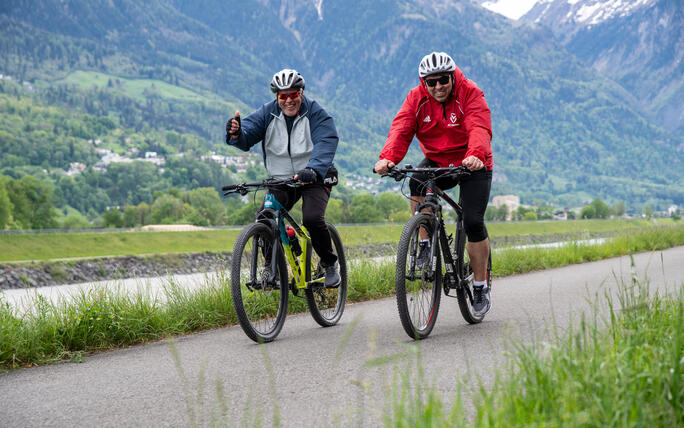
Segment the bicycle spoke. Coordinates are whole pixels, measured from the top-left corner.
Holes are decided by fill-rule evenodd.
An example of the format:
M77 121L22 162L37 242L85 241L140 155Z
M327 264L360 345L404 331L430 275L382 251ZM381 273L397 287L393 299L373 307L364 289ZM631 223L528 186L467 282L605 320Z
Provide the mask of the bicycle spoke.
M333 251L337 257L337 263L341 280L339 286L332 288L325 288L321 285L315 285L313 289L306 289L307 302L311 313L315 320L322 326L326 327L334 325L338 322L342 315L346 299L347 285L347 281L346 260L342 243L339 234L332 224L327 224L329 229L333 246ZM321 265L319 256L313 251L311 261L311 267L313 271L310 279L314 280L324 278L325 274L324 270Z
M282 327L286 311L287 299L287 288L282 286L283 281L288 277L281 277L281 272L285 272L281 256L276 264L275 275L271 264L273 236L269 228L262 224L256 223L246 227L238 238L233 255L231 274L231 287L236 314L245 333L255 341L269 341L274 339Z
M436 266L436 271L432 273L432 258L430 254L431 250L423 244L422 251L430 252L419 257L421 250L420 240L424 237L431 241L432 235L428 216L419 214L410 219L405 228L400 241L397 259L397 297L398 307L403 326L409 336L420 339L426 337L434 326L440 298L441 268L439 261Z

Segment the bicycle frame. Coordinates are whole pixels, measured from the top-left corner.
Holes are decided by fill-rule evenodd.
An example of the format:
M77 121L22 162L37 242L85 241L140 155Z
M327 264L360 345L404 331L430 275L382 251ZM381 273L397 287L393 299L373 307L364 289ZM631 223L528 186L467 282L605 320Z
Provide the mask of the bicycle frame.
M273 194L267 193L264 200L264 208L257 213L257 219L265 213L269 213L268 218L269 216L272 222L275 218L274 233L277 236L292 271L293 276L292 280L294 285L293 292L300 289L306 289L309 285L322 284L325 278L321 278L311 281L311 256L312 248L310 235L304 226L300 226L292 217L282 204L277 200ZM287 221L295 232L302 253L298 256L294 253L291 239L288 235L285 220ZM271 262L271 272L276 272L278 246L274 245L272 249Z
M457 257L455 262L449 246L449 241L442 215L442 206L439 201L440 198L453 207L457 214L457 234L464 232L460 230L462 214L462 207L444 192L436 186L433 179L429 179L426 183L427 190L424 202L416 205L416 213L420 212L427 207L431 210L425 213L429 215L433 218L433 227L436 233L433 233L431 245L432 251L431 258L432 256L431 270L433 274L436 269L438 253L436 249L441 248L443 258L446 272L445 277L444 290L447 296L449 289L454 289L460 286L461 282L464 278L459 277L462 270L462 257ZM457 236L455 242L457 245L459 237Z

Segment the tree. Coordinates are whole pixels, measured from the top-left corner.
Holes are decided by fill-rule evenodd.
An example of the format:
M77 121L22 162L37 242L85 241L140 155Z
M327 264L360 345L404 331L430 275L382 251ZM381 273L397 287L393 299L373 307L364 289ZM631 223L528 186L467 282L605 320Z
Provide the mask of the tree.
M31 209L30 202L22 188L18 180L10 180L6 184L7 191L9 200L12 207L12 214L14 226L20 229L31 229Z
M625 214L626 210L624 201L619 201L619 202L612 206L611 209L611 213L616 217L621 217Z
M204 221L196 218L192 223L198 225L222 225L226 223L224 207L218 194L214 188L208 187L204 187L181 193L181 199L197 211L197 216L204 217Z
M523 215L522 220L529 221L534 221L538 219L537 214L533 211L528 211Z
M228 220L228 224L235 225L243 225L248 224L254 221L256 210L261 206L256 203L251 202L229 213Z
M393 214L398 212L403 211L409 212L409 205L407 201L403 196L393 193L388 192L384 192L377 197L377 206L382 216L383 216L387 219L391 218Z
M185 203L185 210L183 220L188 222L193 225L198 226L208 226L210 225L207 217L201 214L193 207Z
M595 217L598 218L603 219L607 218L610 214L610 209L607 204L600 199L596 197L591 203L595 210Z
M5 229L9 222L12 211L12 208L7 191L5 187L4 176L0 175L0 230Z
M138 211L135 206L128 206L124 208L123 219L123 226L129 228L135 227L139 225Z
M488 205L486 209L484 217L485 221L490 221L494 220L496 209L496 208L491 205Z
M151 207L151 219L154 224L173 224L183 219L188 210L182 200L169 194L164 194L155 200Z
M382 222L384 219L383 212L382 214L376 204L375 198L371 195L366 193L364 194L359 194L354 197L350 205L350 212L351 222L356 223L371 223Z
M503 204L496 208L495 207L494 216L494 220L505 221L508 217L509 209L508 205L504 204Z
M342 200L333 198L330 198L326 210L325 217L328 222L335 224L339 224L344 222L344 204Z
M107 210L103 215L103 227L110 227L121 228L123 225L123 217L121 211L116 207Z
M653 212L653 208L648 204L644 205L642 212L646 217L646 218L650 219L652 216Z
M151 220L151 208L147 203L143 202L136 207L137 215L137 222L142 226L148 224Z
M12 214L16 224L21 228L43 229L50 228L55 228L58 226L57 217L57 212L53 204L55 198L52 186L30 175L25 175L18 180L8 180L7 185L8 196L13 207Z
M393 223L405 223L409 220L412 215L412 213L408 210L401 210L403 211L398 211L389 216L389 221Z
M580 218L583 219L591 219L596 217L596 210L594 206L590 204L585 206L584 206L581 211Z
M552 219L554 210L552 205L545 204L543 205L538 206L535 212L537 218L540 219Z
M63 221L61 227L65 229L83 229L88 228L91 226L89 222L85 217L80 214L75 213L67 216Z

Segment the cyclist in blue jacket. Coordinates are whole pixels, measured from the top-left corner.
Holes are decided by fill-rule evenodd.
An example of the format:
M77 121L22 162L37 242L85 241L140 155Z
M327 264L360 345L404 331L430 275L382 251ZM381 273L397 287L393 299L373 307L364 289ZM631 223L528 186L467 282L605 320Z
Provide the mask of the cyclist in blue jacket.
M305 80L295 69L284 69L274 74L270 84L271 91L276 95L276 99L263 105L257 110L240 121L239 110L226 122L226 142L245 151L260 142L268 175L277 178L293 178L309 185L295 188L285 186L270 191L286 209L290 210L301 196L302 204L303 223L310 233L314 249L319 256L325 271L325 287L334 287L340 283L336 256L333 251L330 235L325 222L325 212L330 195L331 187L337 183L337 173L333 162L339 140L333 118L315 101L304 96Z

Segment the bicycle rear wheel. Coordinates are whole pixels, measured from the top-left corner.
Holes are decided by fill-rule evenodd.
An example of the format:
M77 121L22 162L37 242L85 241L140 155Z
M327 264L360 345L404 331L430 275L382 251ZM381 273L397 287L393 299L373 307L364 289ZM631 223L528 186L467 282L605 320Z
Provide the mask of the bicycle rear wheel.
M457 289L457 295L460 311L464 319L471 324L476 324L481 322L484 318L486 314L479 315L474 313L473 308L473 290L474 276L470 262L466 259L467 255L465 248L465 233L460 227L457 231L457 252L456 257L458 258L457 265L462 267L460 274L463 280ZM491 272L492 262L490 249L486 274L486 278L487 286L491 289Z
M420 231L424 231L431 242L434 232L432 218L429 214L420 213L411 217L404 228L399 243L396 265L396 291L398 311L404 329L409 336L417 340L426 338L434 327L438 314L441 295L440 291L442 278L441 263L439 248L432 249L433 254L437 255L435 270L432 274L431 267L432 263L427 263L416 269L416 262L421 238Z
M316 287L306 289L305 293L310 313L319 325L326 327L335 325L340 319L343 313L345 305L347 292L347 270L346 259L342 242L339 234L335 227L331 224L327 223L332 242L333 252L337 255L339 268L339 272L341 280L339 286L335 288ZM324 277L324 272L317 254L310 249L312 257L310 267L315 270L311 275L312 280L318 279Z
M248 337L258 343L269 342L275 339L283 327L287 311L288 293L286 264L282 251L277 251L276 271L271 273L270 260L272 256L272 246L278 242L274 237L272 230L267 225L260 223L254 223L245 227L237 239L235 244L231 262L231 287L233 303L238 320L242 328Z

